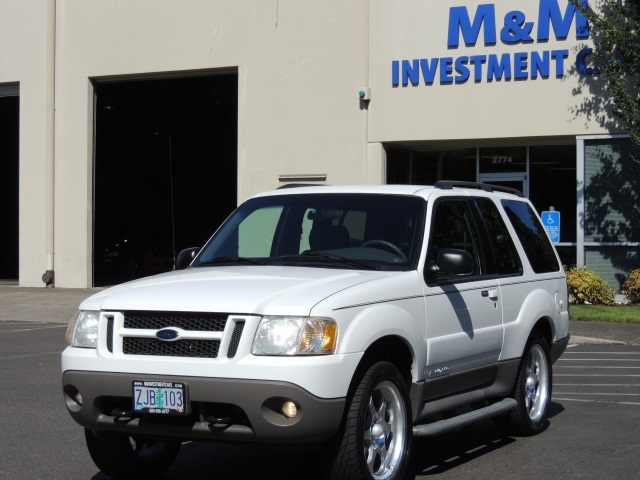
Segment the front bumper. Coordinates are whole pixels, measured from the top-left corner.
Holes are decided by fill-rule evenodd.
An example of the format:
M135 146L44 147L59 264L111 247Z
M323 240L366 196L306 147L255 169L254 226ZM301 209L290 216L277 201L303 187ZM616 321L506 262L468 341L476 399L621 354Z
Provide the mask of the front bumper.
M112 432L160 438L184 440L278 443L313 443L329 439L337 430L342 420L345 406L345 398L324 399L314 396L305 390L291 383L274 381L212 378L80 371L65 371L62 377L64 397L69 412L75 421L86 428L103 432ZM184 382L187 386L191 412L187 417L122 414L132 409L132 384L133 380L147 380ZM293 401L299 409L295 418L286 418L281 412L281 405L288 400ZM77 404L73 397L79 392L82 398L82 405ZM211 419L225 419L221 423Z

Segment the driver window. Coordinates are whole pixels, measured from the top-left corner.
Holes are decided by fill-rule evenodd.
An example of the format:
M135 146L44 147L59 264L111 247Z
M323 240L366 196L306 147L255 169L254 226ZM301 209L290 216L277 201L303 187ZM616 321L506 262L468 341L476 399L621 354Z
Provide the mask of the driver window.
M431 232L431 242L429 250L428 260L435 261L440 250L444 248L453 248L467 251L472 257L474 261L474 275L481 275L486 273L486 268L475 223L469 203L465 200L446 200L435 204ZM441 280L455 277L439 273L436 279Z

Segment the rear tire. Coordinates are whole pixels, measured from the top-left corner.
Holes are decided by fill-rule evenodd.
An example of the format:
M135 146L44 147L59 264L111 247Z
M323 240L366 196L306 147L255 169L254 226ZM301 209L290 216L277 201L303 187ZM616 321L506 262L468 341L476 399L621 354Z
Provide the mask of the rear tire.
M103 472L117 478L148 478L152 476L161 474L168 469L180 450L181 443L177 441L164 442L145 439L135 440L127 435L108 435L97 437L91 429L85 429L85 438L90 455L96 466Z
M539 334L535 334L528 344L520 368L514 391L514 397L519 405L509 414L493 418L495 425L504 433L510 435L529 436L537 434L544 430L547 426L547 416L552 394L552 371L549 346L545 338Z
M406 383L399 371L393 364L386 362L379 362L370 367L360 381L349 403L344 427L334 440L323 453L328 475L331 480L352 480L359 479L382 480L399 480L404 478L408 465L412 441L411 407Z

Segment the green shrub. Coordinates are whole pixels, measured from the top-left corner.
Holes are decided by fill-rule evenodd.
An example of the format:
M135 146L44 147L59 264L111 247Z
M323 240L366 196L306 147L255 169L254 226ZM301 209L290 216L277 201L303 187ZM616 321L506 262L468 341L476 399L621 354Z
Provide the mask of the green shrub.
M599 274L584 267L573 267L566 271L569 290L570 303L581 304L593 304L610 305L614 303L615 297L615 292L610 286Z
M623 284L621 292L627 296L628 300L632 303L640 303L640 269L636 269L631 271L627 279Z

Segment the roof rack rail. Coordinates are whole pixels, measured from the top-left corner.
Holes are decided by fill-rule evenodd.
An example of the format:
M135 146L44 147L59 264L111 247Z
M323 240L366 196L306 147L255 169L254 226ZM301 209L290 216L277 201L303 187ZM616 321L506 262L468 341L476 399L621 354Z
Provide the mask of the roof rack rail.
M524 198L524 194L519 190L514 188L491 184L478 182L454 181L443 180L435 182L435 188L449 190L454 188L452 187L471 188L493 193L495 191L513 194Z
M302 187L306 187L323 186L323 185L307 183L288 183L277 187L277 190L284 189Z

